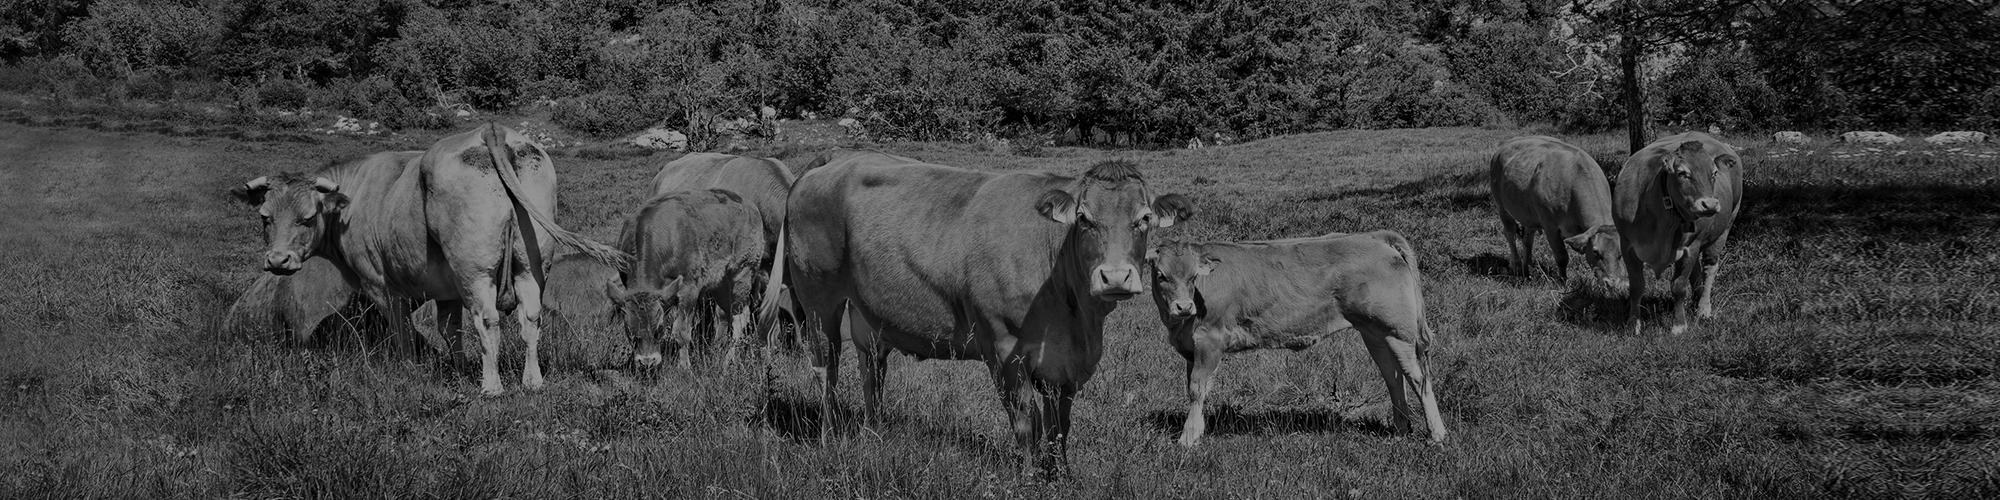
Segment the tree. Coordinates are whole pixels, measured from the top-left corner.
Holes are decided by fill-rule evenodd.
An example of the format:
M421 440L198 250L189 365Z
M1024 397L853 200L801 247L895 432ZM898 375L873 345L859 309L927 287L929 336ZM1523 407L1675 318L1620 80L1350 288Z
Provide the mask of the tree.
M1638 69L1641 61L1649 52L1669 45L1714 43L1733 39L1732 33L1744 26L1740 22L1741 14L1757 0L1575 0L1570 9L1601 29L1600 36L1615 37L1621 75L1621 101L1627 111L1627 126L1630 151L1637 151L1648 143L1643 86Z

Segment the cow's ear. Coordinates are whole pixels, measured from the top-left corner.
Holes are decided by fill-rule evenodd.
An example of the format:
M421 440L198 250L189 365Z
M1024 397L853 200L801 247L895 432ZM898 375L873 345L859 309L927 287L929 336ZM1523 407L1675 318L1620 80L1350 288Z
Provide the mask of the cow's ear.
M338 192L323 194L321 209L323 213L331 214L343 212L349 205L350 199L347 195Z
M1077 206L1075 197L1068 192L1058 189L1052 189L1042 194L1035 204L1035 209L1046 218L1065 225L1074 223L1077 218Z
M606 297L613 302L615 308L620 306L626 294L621 283L617 281L606 282L604 290Z
M270 189L268 177L258 177L230 190L231 196L248 205L253 206L263 205L264 196Z
M1201 254L1196 271L1198 276L1205 276L1210 274L1214 271L1221 261L1215 257L1205 254Z
M1590 255L1594 253L1594 237L1597 232L1595 227L1580 234L1564 239L1565 244L1572 250L1583 255Z
M1177 223L1189 220L1194 213L1192 203L1184 196L1177 194L1166 194L1154 199L1153 208L1156 218L1157 227L1170 227Z

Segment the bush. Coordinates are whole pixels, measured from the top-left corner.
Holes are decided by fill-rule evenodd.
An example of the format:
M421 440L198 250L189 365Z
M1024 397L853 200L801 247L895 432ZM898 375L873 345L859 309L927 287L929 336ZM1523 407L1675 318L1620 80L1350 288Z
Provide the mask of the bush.
M82 59L74 55L67 54L33 64L33 69L40 83L40 87L47 90L55 100L61 101L101 94L103 87L100 79L93 74Z
M308 107L313 91L307 84L296 80L284 79L276 79L266 81L256 86L256 105L266 107L297 110Z
M223 32L220 23L199 9L166 2L143 2L131 0L108 0L91 5L89 17L69 24L64 31L64 40L72 46L72 52L82 58L86 65L102 76L125 76L136 70L164 67L183 67L206 61L203 57Z
M643 112L635 99L621 94L600 92L579 97L559 100L553 110L551 120L566 128L601 137L623 134L643 129L653 122L653 118Z

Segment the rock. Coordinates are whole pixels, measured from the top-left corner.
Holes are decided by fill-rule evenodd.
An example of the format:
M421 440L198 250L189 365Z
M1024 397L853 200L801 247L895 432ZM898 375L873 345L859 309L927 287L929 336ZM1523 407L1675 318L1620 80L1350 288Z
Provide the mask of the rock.
M1953 131L1949 132L1942 132L1924 139L1928 143L1936 145L1967 144L1981 143L1985 142L1989 139L1988 134L1983 132L1971 131Z
M759 118L766 121L771 121L776 119L778 115L777 110L770 106L766 105L764 106L760 106L759 111Z
M849 135L854 136L859 136L863 135L863 129L861 124L858 120L851 118L843 118L837 122L839 126L846 130Z
M677 131L661 128L650 128L633 138L630 142L636 146L659 150L685 151L688 146L688 139L686 135Z
M454 111L454 116L462 118L471 116L474 114L469 110L463 109L459 109Z
M1866 144L1885 145L1898 144L1905 141L1903 138L1885 132L1873 131L1854 131L1841 134L1841 142L1857 144Z
M1198 138L1190 138L1186 146L1187 149L1202 149L1205 145L1201 139L1197 137Z
M1801 132L1795 131L1781 131L1773 134L1773 141L1782 144L1806 144L1811 141L1806 135Z
M805 120L818 120L819 116L815 112L807 111L801 113L800 117Z
M1707 130L1707 134L1714 136L1723 134L1719 126L1711 125Z

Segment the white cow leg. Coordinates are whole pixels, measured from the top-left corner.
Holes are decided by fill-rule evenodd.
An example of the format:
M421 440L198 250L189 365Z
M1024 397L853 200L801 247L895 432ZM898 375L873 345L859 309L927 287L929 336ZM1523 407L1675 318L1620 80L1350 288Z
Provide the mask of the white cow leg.
M1410 382L1420 398L1432 442L1442 442L1447 434L1433 386L1433 381L1429 379L1423 356L1418 353L1417 347L1402 336L1392 336L1386 339L1390 349L1394 355L1404 378ZM1417 334L1415 328L1405 328L1408 334Z
M738 358L739 354L747 344L745 333L749 325L750 319L749 306L739 306L739 311L731 316L729 342L724 358L725 368L732 365Z
M700 304L689 304L682 302L671 309L672 318L670 322L670 336L676 339L678 346L679 366L684 372L692 373L692 360L697 350L694 343L694 332L700 325L697 317L705 308Z
M1400 357L1391 344L1399 339L1390 339L1381 334L1363 331L1363 339L1371 357L1376 364L1383 380L1392 405L1391 425L1397 432L1414 433L1409 417L1410 412L1406 394L1403 387L1404 373L1400 366Z
M1688 294L1693 293L1701 279L1698 273L1700 268L1695 261L1695 253L1683 250L1675 263L1674 276L1669 282L1671 294L1671 308L1673 312L1674 322L1670 330L1670 335L1682 335L1687 331L1690 322ZM1687 283L1685 288L1681 287L1684 279Z
M1642 307L1644 295L1646 291L1646 279L1645 264L1635 257L1627 253L1624 259L1628 280L1628 321L1632 336L1637 336L1643 332Z
M500 317L496 303L496 290L491 280L482 279L473 281L471 293L472 299L466 305L481 341L481 391L483 395L496 396L505 392L498 373L498 355L500 344Z
M528 390L538 390L545 384L539 361L539 342L541 335L541 303L542 291L539 282L535 280L532 273L521 272L514 279L515 292L519 302L515 311L517 321L519 325L519 336L524 342L524 362L522 370L522 386Z
M1205 411L1206 398L1214 386L1214 376L1221 357L1221 352L1199 349L1194 352L1182 353L1186 359L1186 375L1189 399L1187 414L1182 433L1178 441L1183 447L1194 447L1206 432Z
M1695 286L1696 317L1703 320L1714 319L1715 315L1712 303L1715 279L1719 271L1719 260L1706 259L1697 269L1696 273L1691 281L1691 286Z

